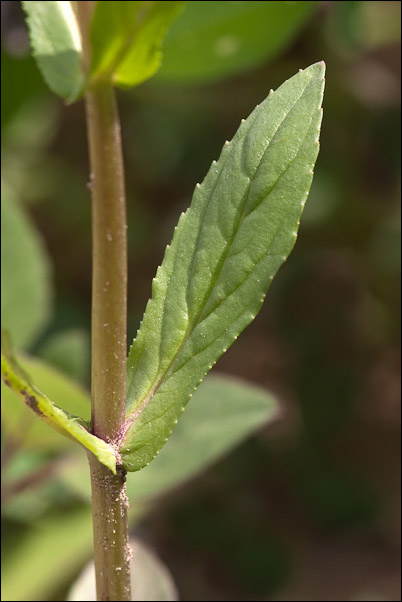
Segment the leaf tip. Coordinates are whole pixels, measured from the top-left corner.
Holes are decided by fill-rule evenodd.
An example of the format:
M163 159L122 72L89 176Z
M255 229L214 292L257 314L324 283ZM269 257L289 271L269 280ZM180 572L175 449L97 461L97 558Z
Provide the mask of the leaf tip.
M324 61L319 61L305 68L304 70L302 69L299 70L299 73L304 73L313 75L313 74L317 77L321 76L321 79L324 80L325 78L326 65Z
M313 67L317 67L322 74L323 79L324 79L326 70L326 64L324 60L321 60L311 66Z

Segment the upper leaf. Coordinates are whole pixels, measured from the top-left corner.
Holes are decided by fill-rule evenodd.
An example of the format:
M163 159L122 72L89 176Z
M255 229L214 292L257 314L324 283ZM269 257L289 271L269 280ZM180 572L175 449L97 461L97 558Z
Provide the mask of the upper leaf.
M324 63L317 63L300 72L267 97L241 125L232 141L225 143L219 161L213 163L202 185L197 185L190 208L181 216L171 244L153 282L152 298L148 303L142 323L129 355L128 365L126 430L120 449L127 470L138 470L149 463L165 443L191 395L211 367L256 315L275 274L290 252L296 240L298 224L309 190L319 146L318 138L322 114L321 106L324 83Z
M44 78L49 87L58 95L71 102L78 98L83 88L85 81L85 75L82 65L82 51L80 31L71 2L67 1L23 1L22 5L27 15L27 21L33 53Z
M1 373L4 383L11 388L36 415L48 425L67 437L74 440L93 453L98 459L116 475L116 453L113 447L92 434L87 430L88 426L83 419L72 415L57 406L45 395L31 383L29 377L19 365L12 353L7 337L2 338Z
M99 78L112 80L115 85L126 87L137 85L152 76L158 70L161 60L161 54L160 47L168 27L178 12L183 3L176 1L109 1L105 0L96 4L91 26L91 76L92 80Z

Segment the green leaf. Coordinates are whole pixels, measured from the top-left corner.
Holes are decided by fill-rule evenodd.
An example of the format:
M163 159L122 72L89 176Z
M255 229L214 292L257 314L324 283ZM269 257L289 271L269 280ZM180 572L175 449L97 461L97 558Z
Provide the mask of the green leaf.
M88 432L88 424L81 418L71 415L51 402L39 389L32 385L28 376L15 359L5 336L2 340L1 372L4 383L24 402L26 406L36 414L42 421L70 439L74 440L94 454L98 459L116 475L116 459L115 450L104 441Z
M120 449L125 467L132 471L139 470L150 462L165 443L193 392L211 367L256 315L275 274L294 246L299 222L312 180L313 168L317 156L324 80L324 63L317 63L300 72L267 97L241 125L231 143L226 142L219 160L213 163L202 185L197 185L191 206L180 219L171 244L153 282L152 298L148 303L141 327L130 352L128 364L126 432L122 439Z
M315 7L316 2L295 2L253 1L245 2L217 1L212 2L198 1L187 2L181 14L168 31L163 47L164 59L158 74L159 79L188 82L197 82L210 81L235 74L254 67L275 56L289 44L307 20Z
M82 65L82 51L80 31L71 2L67 1L40 1L23 1L22 5L27 15L27 21L33 53L44 79L51 90L69 102L76 100L80 95L83 89L85 81L85 76Z
M91 47L92 51L91 70L91 80L102 79L111 79L116 86L129 87L134 86L151 77L158 70L161 60L161 53L160 48L168 27L177 14L183 3L175 1L108 1L96 2L96 5L91 25Z
M17 347L28 347L46 324L50 311L51 287L49 262L41 239L23 208L12 198L8 190L2 190L1 215L1 318L2 326L10 331Z

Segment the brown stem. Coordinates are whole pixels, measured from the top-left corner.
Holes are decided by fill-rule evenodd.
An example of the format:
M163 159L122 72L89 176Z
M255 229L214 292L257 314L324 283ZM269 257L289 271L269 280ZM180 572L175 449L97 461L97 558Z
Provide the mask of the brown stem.
M95 435L109 442L113 442L119 439L125 416L126 380L126 313L127 273L126 223L123 165L118 113L113 88L108 84L101 84L86 93L86 105L91 167L90 184L92 192L93 270L92 293L92 426Z
M93 249L92 318L92 373L91 377L92 419L92 428L95 435L113 444L119 440L125 416L126 382L126 302L127 280L126 222L123 166L119 122L114 92L110 84L101 84L86 93L86 104L91 170ZM127 509L125 481L119 475L115 476L95 459L91 457L90 462L92 493L96 576L98 600L130 600Z
M114 91L110 83L104 82L92 86L85 95L86 112L91 172L90 185L92 196L93 275L92 282L92 357L91 380L92 430L95 435L117 446L124 425L126 393L126 347L127 259L125 192L123 162L119 118ZM95 571L98 600L131 601L127 510L128 506L124 471L121 466L116 476L93 456L89 454L92 493ZM83 42L85 66L89 65L88 32L90 15L89 2L78 2L77 6Z

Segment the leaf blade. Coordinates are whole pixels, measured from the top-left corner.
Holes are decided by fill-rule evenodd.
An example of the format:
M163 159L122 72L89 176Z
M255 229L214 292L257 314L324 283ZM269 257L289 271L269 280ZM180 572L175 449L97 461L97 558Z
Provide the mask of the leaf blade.
M190 397L206 373L256 315L275 274L292 249L296 239L299 221L311 184L314 164L317 156L324 80L324 63L317 63L300 72L267 97L241 125L231 143L225 144L218 162L213 163L202 185L197 185L190 208L181 216L170 246L153 282L152 298L148 303L140 329L129 355L127 390L127 430L121 444L123 462L128 470L138 470L151 461L166 441Z

